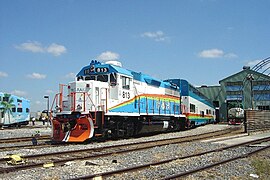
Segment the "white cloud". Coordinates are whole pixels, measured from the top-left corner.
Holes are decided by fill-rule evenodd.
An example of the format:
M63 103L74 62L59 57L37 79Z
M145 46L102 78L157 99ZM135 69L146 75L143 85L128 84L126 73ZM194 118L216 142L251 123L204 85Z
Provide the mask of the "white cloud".
M67 50L66 50L65 46L54 43L53 43L47 48L47 52L53 54L54 56L58 56L64 53L66 53Z
M102 53L96 58L99 60L107 61L112 60L118 60L120 56L119 54L109 51L107 51Z
M48 53L53 55L56 56L62 55L62 54L67 52L67 50L65 46L54 43L51 44L47 47L44 46L40 43L36 41L28 41L30 42L23 43L19 45L15 45L15 49L16 48L22 51L29 51L35 53Z
M66 73L65 78L69 78L69 79L77 77L76 76L76 74L72 72L67 74Z
M8 77L8 74L4 72L0 71L0 78L3 77Z
M33 79L45 79L46 77L46 75L44 74L37 73L33 72L32 74L28 74L27 77Z
M198 55L199 57L204 58L219 58L223 57L230 58L234 58L238 57L236 54L232 53L224 53L224 51L219 49L215 49L217 48L213 49L210 49L201 51Z
M24 96L28 94L24 91L17 90L13 90L13 91L9 93L19 96Z
M141 37L148 38L152 39L159 42L160 41L168 41L169 39L170 38L163 33L165 32L158 30L160 31L152 32L145 32L141 34Z
M34 53L38 53L43 52L45 51L41 44L42 43L40 43L36 41L32 41L34 42L28 41L30 42L23 43L19 45L16 45L15 48L16 48L23 51L30 51Z
M199 53L199 57L206 58L219 58L223 56L224 54L225 53L221 50L217 49L210 49L208 50L204 50Z

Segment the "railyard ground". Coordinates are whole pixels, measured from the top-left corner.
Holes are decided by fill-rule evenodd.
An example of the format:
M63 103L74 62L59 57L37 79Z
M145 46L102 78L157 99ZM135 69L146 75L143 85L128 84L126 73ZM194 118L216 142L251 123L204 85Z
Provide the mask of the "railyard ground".
M226 165L219 168L210 169L194 175L186 177L189 179L265 179L263 180L269 179L270 175L270 150L266 150L254 156L248 158L244 158L236 163L229 163ZM51 128L50 124L46 123L44 124L40 121L36 121L34 126L31 122L28 126L20 128L5 128L4 130L0 130L0 139L6 138L25 137L33 136L35 133L39 133L42 135L51 135ZM57 173L56 169L52 168L42 171L45 173L40 173L40 171L31 171L31 176L27 171L23 172L8 173L1 177L0 179L30 179L52 179L53 176L56 179L65 179L73 176L64 175L62 176ZM228 127L228 125L220 124L214 125L208 125L193 129L189 131L174 133L162 134L154 136L141 138L144 139L158 138L162 136L173 136L176 134L188 134L193 131L195 132L197 131L201 132L205 129L213 130L213 128L222 129ZM114 142L117 143L126 142L130 141L131 142L139 139L129 139L127 140L119 140L119 142ZM0 153L0 157L4 156L5 154L9 154L14 152L3 152L5 153ZM90 146L88 145L74 145L83 148L83 146ZM21 150L21 154L23 154L27 151ZM113 142L106 142L103 144L108 144ZM244 130L241 128L240 132ZM54 151L49 149L48 149L48 151ZM84 167L80 167L83 169ZM62 171L65 172L65 170ZM140 175L137 176L140 177Z

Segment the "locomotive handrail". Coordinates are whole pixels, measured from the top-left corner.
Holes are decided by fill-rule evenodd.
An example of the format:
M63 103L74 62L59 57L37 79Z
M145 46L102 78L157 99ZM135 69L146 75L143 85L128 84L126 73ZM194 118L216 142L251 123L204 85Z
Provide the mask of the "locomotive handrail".
M96 116L97 114L96 107L93 102L90 96L91 95L86 92L87 97L88 97L92 104L93 106L94 104L94 110L95 108L94 115L95 113L95 117L94 119L90 113L92 119L93 119L95 125L96 123ZM85 101L86 101L86 100L85 99ZM85 103L85 102L84 101L84 103Z
M63 110L63 87L66 86L68 87L68 85L64 84L59 84L59 93L60 91L59 96L59 105L61 109L60 110L60 111Z
M57 102L58 98L58 95L59 97L61 93L57 93L55 96L53 101L51 105L50 112L47 112L50 114L49 119L50 120L51 120L53 115L52 116L53 112L52 109L55 102ZM62 111L62 107L60 107L60 113Z

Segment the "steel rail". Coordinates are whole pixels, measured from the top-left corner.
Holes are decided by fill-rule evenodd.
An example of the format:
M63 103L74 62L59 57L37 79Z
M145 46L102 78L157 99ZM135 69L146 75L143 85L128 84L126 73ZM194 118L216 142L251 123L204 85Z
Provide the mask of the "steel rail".
M3 143L9 143L20 142L31 141L33 137L21 137L17 138L6 138L0 139L0 143L2 144ZM38 138L36 139L42 140L46 139L50 139L50 136L48 135L44 135L46 136L41 136Z
M35 149L47 147L59 146L59 145L63 146L67 146L70 144L55 143L51 143L51 141L44 141L43 139L41 143L39 139L38 143L39 142L37 145L30 144L26 145L20 145L12 146L8 146L4 147L6 146L0 147L1 152L2 151L5 151L17 149L27 148L28 149ZM2 158L0 158L0 163L2 160Z

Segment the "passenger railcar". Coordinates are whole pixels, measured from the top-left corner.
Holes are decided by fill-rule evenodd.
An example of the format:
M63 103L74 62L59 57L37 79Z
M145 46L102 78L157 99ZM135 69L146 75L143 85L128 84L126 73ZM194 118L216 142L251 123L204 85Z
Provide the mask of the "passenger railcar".
M0 124L1 126L24 125L28 124L30 117L30 101L27 99L18 96L0 92Z
M167 81L175 84L180 88L181 96L182 113L186 116L187 120L187 124L186 122L187 127L192 127L205 124L212 123L215 121L216 117L215 113L215 109L213 105L210 100L209 100L193 86L186 80L182 79L168 79L170 80L165 80Z

